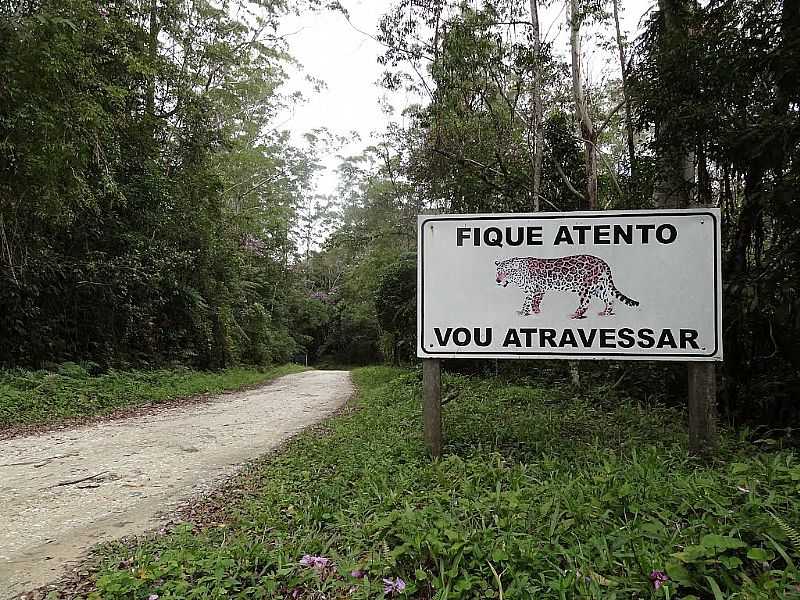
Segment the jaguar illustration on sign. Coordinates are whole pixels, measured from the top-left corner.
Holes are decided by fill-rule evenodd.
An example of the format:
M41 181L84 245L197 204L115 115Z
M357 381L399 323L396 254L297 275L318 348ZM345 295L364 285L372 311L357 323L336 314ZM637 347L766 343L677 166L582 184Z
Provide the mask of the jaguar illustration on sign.
M497 266L496 283L504 287L509 283L513 283L525 292L525 301L519 314L524 316L541 313L541 302L546 292L553 290L567 291L578 294L579 306L569 317L573 319L584 319L591 298L596 297L605 304L600 316L613 315L615 298L630 306L638 306L639 302L626 296L615 287L610 267L603 259L590 255L575 255L554 259L530 257L526 258L517 257L495 262Z
M428 215L419 217L418 290L418 357L450 357L697 360L722 360L719 209L689 209L685 210L517 214L511 215Z

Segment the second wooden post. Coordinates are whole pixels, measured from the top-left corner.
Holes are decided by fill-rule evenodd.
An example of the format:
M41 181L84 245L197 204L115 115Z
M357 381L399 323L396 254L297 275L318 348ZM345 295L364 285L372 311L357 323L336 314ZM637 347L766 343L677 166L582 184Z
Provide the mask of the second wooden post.
M716 389L715 366L714 362L688 362L688 408L689 430L689 450L696 455L709 455L713 454L717 444L716 397Z
M423 359L423 418L425 443L432 456L436 458L441 457L442 443L441 395L441 364L439 359Z

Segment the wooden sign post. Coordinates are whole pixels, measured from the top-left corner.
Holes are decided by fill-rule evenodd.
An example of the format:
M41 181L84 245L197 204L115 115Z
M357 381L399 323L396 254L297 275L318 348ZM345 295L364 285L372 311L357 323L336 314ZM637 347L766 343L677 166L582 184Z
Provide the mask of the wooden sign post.
M688 414L689 436L689 449L691 453L700 456L713 454L717 444L716 393L715 363L711 362L689 362L688 367Z
M442 443L441 394L441 364L439 359L423 359L423 413L424 435L426 445L433 458L441 457Z

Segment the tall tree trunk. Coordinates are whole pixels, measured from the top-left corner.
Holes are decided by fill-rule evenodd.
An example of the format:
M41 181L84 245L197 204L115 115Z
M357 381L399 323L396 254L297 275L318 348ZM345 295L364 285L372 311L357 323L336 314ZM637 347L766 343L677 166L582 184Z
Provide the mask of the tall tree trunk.
M534 211L539 212L541 207L540 200L541 176L542 167L544 134L543 125L542 73L541 46L541 36L537 0L530 0L530 5L535 62L533 77L534 113L533 123L534 127L534 157L533 190Z
M630 166L631 177L634 178L636 172L635 147L631 111L627 87L627 72L625 54L619 19L619 0L613 0L613 13L616 31L616 39L618 48L621 72L622 89L625 113L625 124Z
M446 41L446 31L441 23L441 7L436 7L436 14L434 31L433 48L434 54L432 68L432 72L436 78L438 71L438 66L440 55L440 42L442 46L442 53L444 53L444 48ZM434 135L435 143L439 146L441 139L440 116L440 111L434 112Z
M596 141L597 134L589 113L585 98L584 87L581 65L581 46L580 27L581 21L578 12L578 0L567 0L567 17L570 29L570 37L573 95L579 127L579 134L584 143L584 157L586 180L586 208L593 210L597 207L598 174Z
M702 143L698 145L697 154L697 199L700 206L711 206L713 202L712 177L708 167L708 163L705 146Z
M654 203L657 208L684 208L690 205L696 205L701 200L695 192L695 158L684 139L684 133L672 115L664 114L656 125L657 156L656 161L657 172L654 187ZM689 362L687 366L689 435L689 449L692 454L712 454L717 443L716 406L716 372L714 362ZM661 51L665 53L679 52L688 41L688 28L683 16L687 5L685 0L659 0L658 5L663 17L664 27L660 37Z
M597 148L595 144L597 136L589 111L583 89L583 76L581 68L581 21L578 12L578 0L567 0L567 21L570 33L569 38L572 61L572 96L575 103L575 116L578 121L578 134L583 141L583 150L584 168L586 172L586 205L581 207L593 210L597 207ZM580 388L581 384L580 362L572 359L569 363L569 372L573 387Z
M159 32L157 0L150 0L149 13L148 52L151 72L148 76L147 83L145 103L145 112L148 118L153 118L155 114L155 90L156 86L155 79L155 67L158 56L158 38Z
M655 134L657 145L656 168L653 196L654 205L658 208L685 208L690 204L694 183L694 156L684 145L681 134L671 115L662 115L661 121L656 123ZM685 42L688 35L682 13L684 0L658 0L658 6L664 18L664 30L661 35L661 43L676 47Z
M573 96L578 124L578 134L584 143L584 159L586 183L586 205L582 207L593 211L597 206L598 178L596 139L596 133L594 125L589 114L584 92L584 85L581 64L581 44L580 29L581 21L578 11L578 0L567 0L567 18L570 31L570 38ZM572 383L577 389L581 387L580 367L578 361L569 361L569 370Z

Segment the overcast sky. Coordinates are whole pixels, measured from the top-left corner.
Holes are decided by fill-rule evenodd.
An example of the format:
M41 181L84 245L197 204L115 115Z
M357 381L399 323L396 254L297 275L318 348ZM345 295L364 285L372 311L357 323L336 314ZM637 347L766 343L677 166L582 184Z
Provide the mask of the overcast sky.
M379 43L353 28L339 12L324 11L288 17L283 21L282 33L288 34L289 51L303 66L303 71L293 70L285 91L303 90L307 97L307 102L293 107L277 121L280 127L290 130L296 142L301 144L303 134L315 128L326 127L334 134L341 135L357 132L362 141L350 144L339 151L345 155L357 154L374 140L373 133L384 130L387 119L380 106L380 98L386 98L398 111L413 100L400 93L389 97L377 83L383 70L376 60L384 51ZM393 0L342 0L354 26L375 36L380 17L393 4ZM557 1L540 16L543 34L555 42L555 51L566 56L568 40L565 23L564 1ZM617 68L612 56L590 44L591 32L587 32L584 53L591 79L598 80L605 73L617 77L611 70ZM630 36L636 33L641 16L651 7L655 0L621 0L623 30ZM334 153L323 158L326 169L317 182L317 194L331 194L335 192L337 180L334 170L340 162ZM305 80L306 74L324 80L327 88L315 93Z

